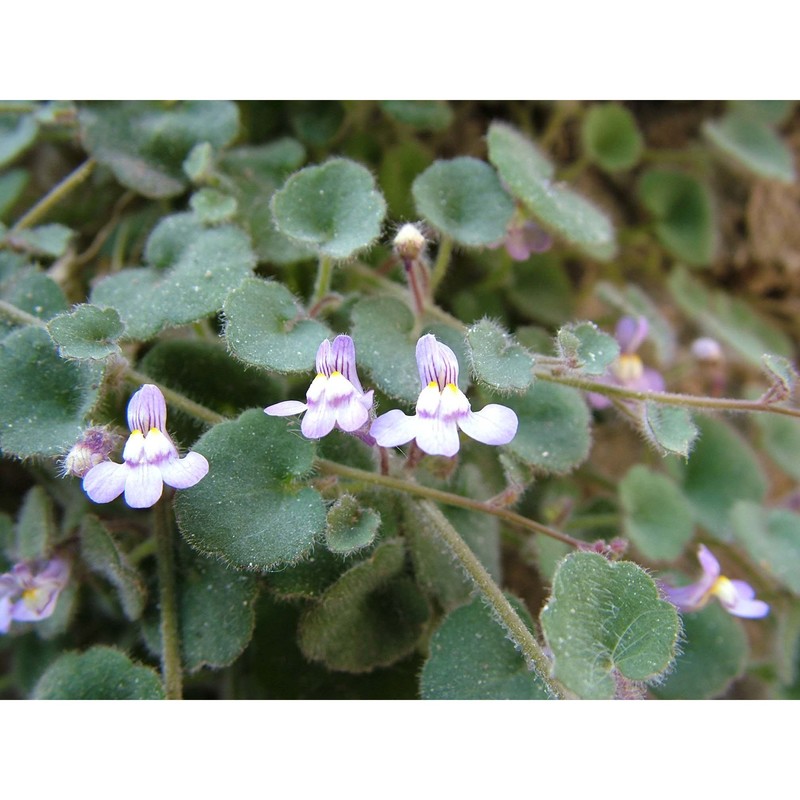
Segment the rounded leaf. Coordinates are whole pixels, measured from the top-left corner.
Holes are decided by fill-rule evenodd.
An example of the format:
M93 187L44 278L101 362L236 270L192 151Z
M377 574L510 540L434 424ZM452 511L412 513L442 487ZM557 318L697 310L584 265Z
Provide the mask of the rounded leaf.
M122 652L114 648L103 646L96 646L83 653L66 653L59 658L46 670L37 683L32 694L33 699L46 700L142 700L163 699L163 691L160 679L153 669L134 663Z
M192 449L207 457L210 467L208 475L196 485L176 494L175 509L179 528L188 542L201 552L218 557L231 566L251 570L271 570L296 562L310 552L315 541L325 531L325 507L316 490L294 484L311 472L314 453L313 443L294 434L282 419L269 417L260 410L247 410L236 420L218 424L199 439Z
M563 185L553 181L554 167L547 157L527 138L506 123L493 122L487 136L489 159L495 166L502 180L514 196L526 206L537 222L590 256L603 260L611 259L616 251L615 232L610 219L592 203Z
M330 335L329 329L321 322L307 318L299 303L285 286L279 283L254 278L245 281L240 287L229 294L223 306L226 321L225 336L229 348L233 355L245 362L283 373L312 370L314 365L317 351L322 341Z
M796 174L792 151L769 125L746 114L734 113L717 120L704 122L703 133L715 147L741 167L759 177L775 180L789 184L795 182Z
M337 157L321 165L304 168L290 177L281 189L273 195L271 206L275 224L280 231L298 242L313 246L320 255L338 259L346 259L373 243L378 238L386 211L385 201L368 169L358 163Z
M424 631L430 612L427 603L411 578L404 574L405 548L401 540L390 540L379 546L369 559L351 568L326 591L319 603L311 608L302 619L298 631L298 642L305 656L311 660L324 662L330 669L356 673L367 672L377 667L392 664L412 652Z
M623 513L623 522L625 533L646 558L656 560L673 560L678 558L692 537L694 527L691 507L673 481L665 475L653 471L641 465L636 465L628 471L618 487Z
M88 303L76 307L69 313L56 316L50 321L47 328L52 338L59 347L59 353L66 358L101 360L112 354L119 353L120 349L116 342L123 333L124 327L116 310L112 308L101 309Z
M657 678L667 670L675 656L680 626L676 608L661 598L656 584L640 567L630 562L610 562L601 555L585 552L575 552L566 557L555 574L552 594L541 614L542 629L554 657L554 675L579 696L586 699L611 699L616 693L615 671L631 681L650 681Z
M55 456L67 452L82 432L85 419L97 401L102 374L102 365L88 362L65 361L58 356L55 346L46 330L36 327L27 327L11 332L0 345L0 447L7 454L23 458L35 455Z
M395 120L420 130L442 131L449 127L453 121L454 115L452 108L446 101L428 100L393 100L380 102L382 110Z
M328 512L325 538L328 549L336 553L347 554L363 548L372 543L378 531L381 521L380 514L369 508L362 508L353 495L342 495L335 502Z
M638 185L638 195L643 205L654 218L656 234L663 245L674 257L691 265L700 266L709 264L714 256L717 238L716 226L711 195L707 187L695 178L684 173L669 170L653 169L643 175Z
M478 246L496 243L504 238L514 210L513 200L503 188L494 169L483 161L469 157L460 157L451 160L435 162L414 180L412 190L418 213L427 219L437 230L463 246Z
M581 393L572 388L538 380L524 395L508 397L504 402L516 412L519 419L519 426L516 436L506 447L522 461L546 472L561 474L573 470L588 457L591 444L589 427L590 413Z
M521 346L505 331L491 320L485 319L468 328L466 336L472 370L477 380L499 392L523 391L529 387L533 380L533 371L534 360L528 351Z
M575 367L590 375L602 375L620 353L620 347L615 338L603 332L593 322L581 322L569 324L559 329L556 342L560 355Z
M529 669L522 656L481 598L475 598L469 604L456 609L446 616L431 638L428 657L420 677L420 693L423 699L496 700L548 699L548 693L534 672ZM520 601L509 596L510 601L531 628L529 615Z
M596 104L590 108L583 120L581 132L584 150L590 159L604 170L611 172L629 169L639 163L644 147L644 142L633 114L625 107L612 103Z

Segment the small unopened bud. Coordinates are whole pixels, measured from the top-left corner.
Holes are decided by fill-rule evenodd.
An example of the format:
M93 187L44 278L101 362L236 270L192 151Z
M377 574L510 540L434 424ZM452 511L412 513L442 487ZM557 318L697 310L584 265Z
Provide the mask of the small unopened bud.
M712 338L708 337L700 337L693 341L690 348L692 356L699 362L709 364L716 364L721 362L724 357L720 344Z
M94 466L109 459L110 454L116 446L119 438L106 428L97 426L88 428L63 459L63 476L69 475L81 478Z
M396 254L400 258L405 262L415 261L421 257L424 253L427 242L424 236L421 232L414 224L406 223L400 228L393 241L393 247Z

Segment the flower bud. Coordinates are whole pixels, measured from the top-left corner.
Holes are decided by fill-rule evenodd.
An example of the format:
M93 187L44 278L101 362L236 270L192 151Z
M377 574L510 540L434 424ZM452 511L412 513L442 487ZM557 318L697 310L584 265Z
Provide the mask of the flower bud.
M63 476L70 475L81 478L94 466L109 459L110 454L118 443L118 437L105 427L96 426L88 428L63 459Z
M715 339L708 337L700 337L693 341L690 348L692 356L699 362L709 364L715 364L720 363L723 359L723 353L720 345Z
M396 255L405 262L414 261L420 258L424 253L427 242L424 236L417 226L410 223L406 223L400 228L393 241L393 247Z

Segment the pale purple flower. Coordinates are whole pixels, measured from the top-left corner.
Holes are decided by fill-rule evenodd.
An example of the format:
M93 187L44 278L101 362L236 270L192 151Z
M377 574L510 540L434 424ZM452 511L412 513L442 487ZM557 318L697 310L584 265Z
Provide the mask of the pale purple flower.
M207 474L209 466L205 457L193 451L181 458L166 429L166 403L163 395L156 385L145 384L132 396L127 409L128 425L131 432L123 451L123 464L105 461L91 468L83 480L83 487L90 499L98 503L110 502L124 492L126 504L134 508L147 508L153 506L162 495L164 483L176 489L184 489L195 485Z
M692 342L690 349L692 356L698 361L702 363L715 364L720 363L724 358L722 349L719 343L714 339L710 337L699 337Z
M532 253L541 253L551 249L553 242L552 236L535 222L531 220L514 220L507 229L506 236L503 240L489 247L493 249L503 245L512 259L521 262L526 261Z
M488 405L478 412L473 412L467 398L457 385L459 366L454 352L447 346L437 341L434 335L428 334L419 339L416 349L416 357L422 388L416 406L416 413L411 417L396 409L379 416L372 425L370 432L380 446L389 447L401 445L415 439L421 450L431 455L454 456L460 448L459 428L470 437L485 444L502 445L511 441L516 434L518 423L517 415L509 408L496 404Z
M15 564L11 571L0 576L0 634L7 633L12 621L28 622L41 620L51 616L55 608L58 596L68 581L70 570L69 562L59 558L48 560L40 560Z
M287 416L305 412L301 425L301 431L306 438L314 439L328 435L335 426L346 432L357 433L369 422L373 401L373 390L364 393L356 371L355 350L352 338L346 335L338 335L331 344L327 339L320 344L316 358L317 373L306 394L306 403L292 400L276 403L264 409L265 413L274 416Z
M720 564L710 551L703 544L698 549L698 556L703 572L701 578L694 583L685 586L675 587L666 584L662 585L669 600L682 611L695 611L703 608L712 596L716 596L726 611L735 616L747 618L761 618L769 614L769 606L766 602L755 599L755 590L746 582L739 580L731 580L721 574Z
M620 346L620 354L600 379L602 382L638 391L662 392L665 388L664 379L658 371L645 366L636 352L647 336L649 328L646 318L642 317L635 318L626 316L621 318L616 326L615 337ZM591 406L598 409L607 408L612 404L608 397L595 393L588 393L588 399Z

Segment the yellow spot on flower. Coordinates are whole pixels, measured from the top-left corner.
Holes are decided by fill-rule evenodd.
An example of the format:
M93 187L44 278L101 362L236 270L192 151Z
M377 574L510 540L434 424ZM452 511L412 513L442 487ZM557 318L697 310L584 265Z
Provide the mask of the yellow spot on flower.
M457 392L459 391L458 387L453 383L452 382L447 384L446 388L452 391Z
M630 383L636 381L642 377L644 370L643 364L640 358L637 354L623 354L619 356L613 368L618 379L623 383Z
M438 388L438 382L434 380L435 381L430 381L428 385L428 388Z
M131 432L131 436L141 436L143 435L141 430L137 429L136 429Z

